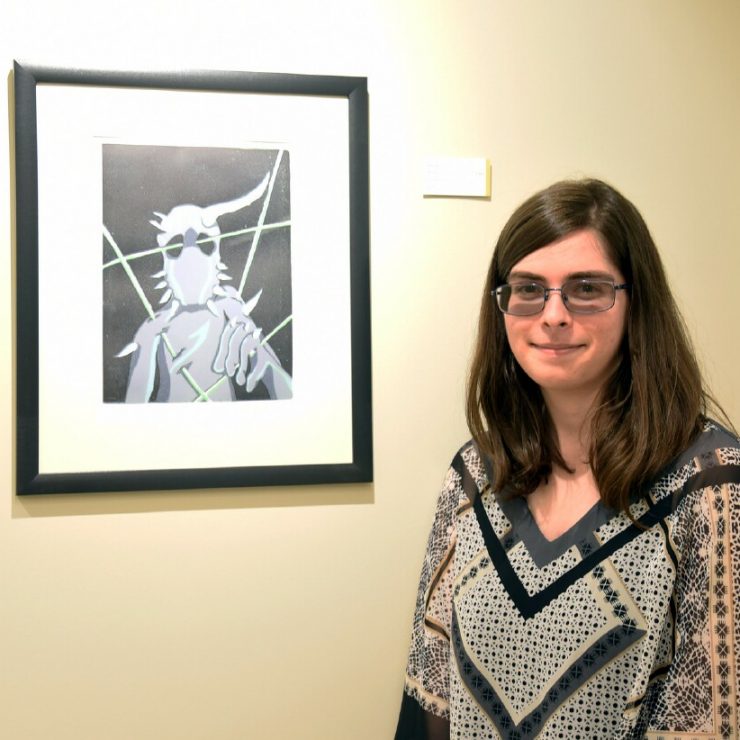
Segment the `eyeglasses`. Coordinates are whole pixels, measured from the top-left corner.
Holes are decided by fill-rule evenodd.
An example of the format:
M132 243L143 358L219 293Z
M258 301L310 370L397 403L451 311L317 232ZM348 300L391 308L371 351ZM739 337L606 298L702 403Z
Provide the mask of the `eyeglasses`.
M614 285L613 281L587 278L567 280L560 288L548 288L536 282L518 282L501 285L491 292L496 298L499 309L506 314L517 316L528 316L537 314L544 310L546 302L551 293L560 293L564 305L571 313L582 314L593 314L611 309L615 303L617 290L626 290L629 284Z

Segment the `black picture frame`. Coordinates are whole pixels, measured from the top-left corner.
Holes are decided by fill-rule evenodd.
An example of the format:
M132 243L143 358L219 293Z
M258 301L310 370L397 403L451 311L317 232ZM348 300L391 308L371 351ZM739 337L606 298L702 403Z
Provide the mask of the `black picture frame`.
M373 480L372 439L368 163L368 105L367 78L359 77L228 71L184 71L150 72L52 68L14 62L16 226L15 282L16 296L16 376L17 396L16 419L16 490L18 495L288 485L368 482ZM237 454L231 464L195 466L190 458L186 467L151 468L140 465L133 446L129 463L113 468L104 462L98 470L94 462L84 469L59 471L40 467L40 435L45 431L40 416L40 349L49 336L40 325L40 269L45 269L40 248L39 184L50 174L44 172L39 156L37 96L40 86L53 86L62 95L76 91L144 90L157 93L226 93L230 96L249 96L251 100L274 99L346 102L347 154L348 240L341 248L348 250L349 336L347 340L351 393L347 414L351 414L351 458L331 462L284 461L279 464L262 464L256 459L244 464ZM84 415L69 419L69 434L88 423ZM64 314L68 307L60 304L56 309Z

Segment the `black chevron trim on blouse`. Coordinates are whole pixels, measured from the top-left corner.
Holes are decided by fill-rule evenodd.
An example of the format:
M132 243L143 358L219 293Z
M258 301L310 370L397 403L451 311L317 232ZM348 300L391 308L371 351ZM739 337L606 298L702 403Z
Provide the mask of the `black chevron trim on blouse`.
M737 481L740 474L740 465L728 465L712 467L701 471L687 479L677 496L667 496L656 503L651 503L647 512L637 520L639 524L633 524L614 536L543 590L533 595L529 595L510 563L505 550L495 533L485 510L478 487L459 452L451 464L460 477L464 492L471 501L491 560L498 573L500 580L524 619L532 618L578 580L619 549L657 523L661 522L689 492Z

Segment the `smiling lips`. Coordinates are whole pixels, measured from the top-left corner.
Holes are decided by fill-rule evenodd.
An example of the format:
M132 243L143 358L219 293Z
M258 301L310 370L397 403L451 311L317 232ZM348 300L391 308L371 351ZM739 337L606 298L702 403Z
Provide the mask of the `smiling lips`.
M586 345L580 344L550 343L531 343L531 346L535 349L541 352L547 356L562 356L581 349Z

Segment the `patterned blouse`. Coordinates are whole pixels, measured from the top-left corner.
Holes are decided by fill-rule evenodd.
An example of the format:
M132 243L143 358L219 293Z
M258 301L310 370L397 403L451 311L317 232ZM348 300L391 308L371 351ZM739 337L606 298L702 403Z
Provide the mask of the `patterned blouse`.
M598 503L568 531L551 542L540 533L524 499L493 495L485 468L474 444L468 443L454 458L440 497L422 569L397 740L445 737L487 739L565 738L569 740L640 738L658 740L739 738L737 664L740 653L740 440L710 421L702 434L630 510L639 525Z

